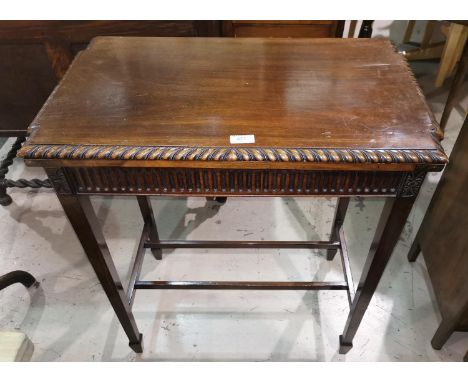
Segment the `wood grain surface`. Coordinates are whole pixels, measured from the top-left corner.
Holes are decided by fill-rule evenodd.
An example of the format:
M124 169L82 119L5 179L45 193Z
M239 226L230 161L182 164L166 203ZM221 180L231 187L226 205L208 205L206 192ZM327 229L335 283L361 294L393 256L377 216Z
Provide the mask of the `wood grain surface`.
M434 134L438 127L404 58L396 53L389 41L381 39L361 39L163 38L99 37L76 59L31 126L34 133L19 155L34 159L110 159L207 160L216 160L341 162L404 163L444 163L446 158ZM254 134L255 144L230 144L230 135ZM168 149L168 154L153 158L149 153L159 154L161 149Z

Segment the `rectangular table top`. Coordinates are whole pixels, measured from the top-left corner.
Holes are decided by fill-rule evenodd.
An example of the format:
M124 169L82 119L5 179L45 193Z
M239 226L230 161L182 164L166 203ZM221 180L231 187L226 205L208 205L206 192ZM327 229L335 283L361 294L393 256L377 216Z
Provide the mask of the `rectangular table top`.
M394 164L399 163L420 163L441 164L446 162L446 157L435 136L438 126L404 58L397 54L389 41L382 39L153 38L115 37L98 37L76 59L31 126L32 135L19 154L28 159L186 161L307 162L313 164L328 162L343 164L370 163ZM249 135L248 139L231 137L237 135Z

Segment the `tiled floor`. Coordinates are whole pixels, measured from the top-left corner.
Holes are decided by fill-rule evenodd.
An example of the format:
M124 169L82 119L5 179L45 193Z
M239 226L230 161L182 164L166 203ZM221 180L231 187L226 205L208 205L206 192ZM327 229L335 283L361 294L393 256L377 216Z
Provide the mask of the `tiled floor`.
M136 356L127 346L128 342L54 194L49 191L15 190L11 192L15 204L0 210L0 269L4 272L19 269L28 270L41 281L41 286L29 294L20 284L0 292L0 329L21 329L35 344L34 361L133 360L229 360L380 361L389 360L412 361L442 360L460 361L468 348L468 335L456 333L441 351L432 350L430 340L440 321L422 256L414 265L406 262L406 253L416 232L440 174L433 174L428 177L398 245L354 341L354 348L346 356L337 354L338 336L342 331L348 311L346 293L338 291L305 292L293 291L138 291L133 310L140 330L144 335L144 353ZM161 237L241 240L316 239L328 237L335 202L334 198L256 198L252 199L230 198L223 207L202 198L154 198L153 203L157 216ZM178 250L166 252L163 261L156 261L149 254L145 260L142 275L149 279L219 279L336 280L342 277L339 259L327 263L323 252L303 250ZM133 198L94 198L94 203L122 279L126 279L142 223ZM382 200L353 198L345 226L355 281L359 276L382 204ZM417 76L437 117L441 114L447 91L433 89L434 64L420 64L416 66ZM450 151L462 122L462 107L452 112L443 146ZM18 160L10 172L11 177L43 176L42 170L26 168Z

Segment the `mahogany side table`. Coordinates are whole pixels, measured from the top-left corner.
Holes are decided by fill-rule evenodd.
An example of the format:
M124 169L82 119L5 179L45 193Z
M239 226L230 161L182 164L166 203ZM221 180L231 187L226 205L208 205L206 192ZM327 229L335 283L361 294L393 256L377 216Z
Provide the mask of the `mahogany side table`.
M388 40L362 39L164 38L101 37L93 40L89 47L77 57L30 127L31 135L19 152L29 165L44 167L68 218L74 229L135 351L142 352L142 338L131 310L136 289L328 289L347 291L351 309L340 342L340 352L345 353L352 347L352 341L393 250L427 172L441 170L448 160L439 143L439 128L404 58L396 53ZM160 239L149 200L150 195L222 197L231 196L338 196L336 213L329 241L185 241ZM156 259L160 259L163 248L326 248L329 261L339 251L345 281L330 282L150 281L139 278L145 248L151 248ZM129 284L125 289L120 281L90 200L90 195L136 195L144 224ZM385 196L386 201L357 289L353 286L342 226L350 196Z

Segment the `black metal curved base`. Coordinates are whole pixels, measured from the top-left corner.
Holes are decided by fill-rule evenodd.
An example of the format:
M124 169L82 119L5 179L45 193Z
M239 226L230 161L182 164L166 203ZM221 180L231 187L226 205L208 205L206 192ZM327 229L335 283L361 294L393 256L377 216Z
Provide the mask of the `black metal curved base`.
M29 273L24 271L18 270L7 273L0 277L0 291L11 285L17 283L21 283L27 288L31 287L32 285L39 284L33 276Z

